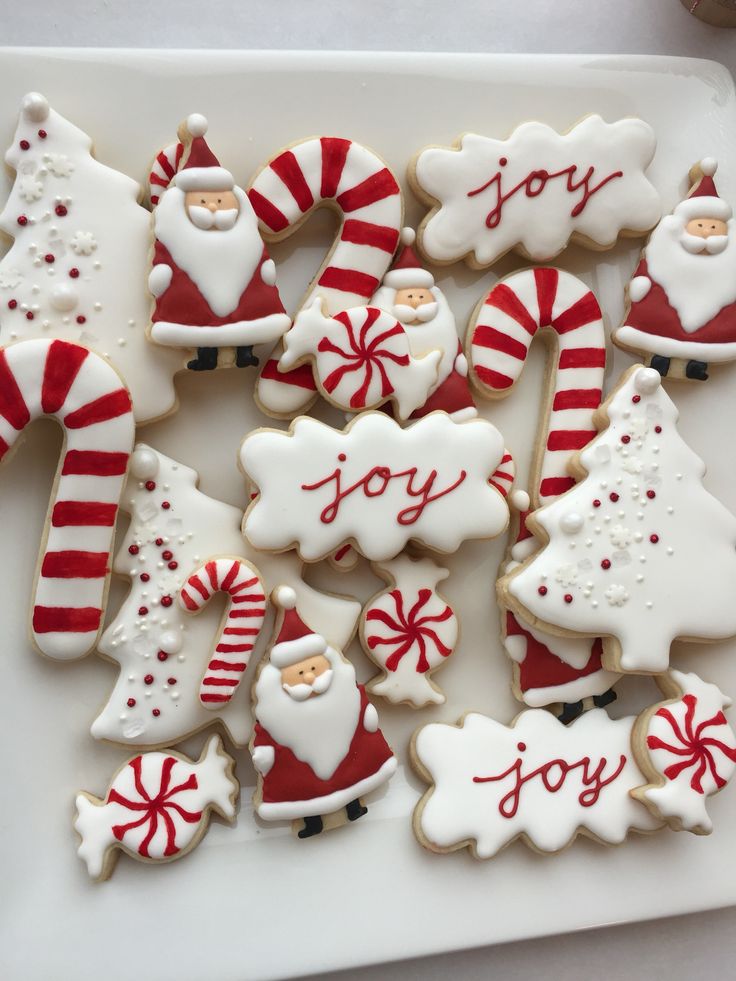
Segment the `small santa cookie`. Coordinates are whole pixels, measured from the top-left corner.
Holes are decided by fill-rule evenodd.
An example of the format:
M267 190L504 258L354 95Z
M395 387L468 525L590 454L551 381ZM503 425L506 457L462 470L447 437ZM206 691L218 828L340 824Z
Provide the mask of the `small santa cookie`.
M632 717L613 720L601 709L592 709L567 727L544 709L530 709L521 713L509 727L477 713L466 714L457 725L433 723L419 728L411 742L411 765L430 786L418 803L413 816L414 832L420 843L432 851L445 853L468 847L476 859L491 858L518 838L539 853L560 852L580 834L604 844L620 844L630 831L650 832L662 825L630 794L643 778L631 748Z
M297 596L291 588L281 585L271 596L279 610L273 644L259 670L253 692L256 722L250 749L259 780L253 803L258 816L265 821L291 820L295 829L302 824L297 837L306 838L320 833L326 824L331 827L360 818L368 812L360 799L386 782L396 770L397 761L378 727L378 716L362 685L357 684L354 666L327 639L311 630L302 620L296 608Z
M467 133L451 147L428 146L415 157L409 169L409 181L420 200L431 208L418 230L419 247L430 260L446 265L464 258L474 268L487 268L512 249L533 261L543 262L553 259L572 241L597 250L612 248L619 235L642 235L656 223L661 213L659 195L644 173L654 157L656 141L651 127L640 119L628 118L609 124L597 115L589 115L562 134L540 122L525 122L504 140Z
M437 590L437 584L448 577L448 570L439 567L429 558L413 559L407 555L400 555L390 562L373 565L373 571L388 583L389 587L370 599L363 610L360 627L360 643L368 657L381 668L382 673L368 682L367 689L370 694L385 696L392 704L404 703L416 708L445 702L445 696L431 676L453 653L458 643L459 623L455 611Z
M252 346L277 340L290 325L276 286L276 271L261 238L257 218L245 191L235 184L232 174L221 166L205 140L207 120L199 114L191 114L178 130L183 151L175 157L178 167L168 186L161 192L153 214L154 251L147 285L156 302L150 329L151 340L160 345L197 349L197 357L187 363L191 370L209 370L217 367L219 348L234 348L236 367L258 365Z
M224 750L220 736L211 736L197 762L174 751L144 753L130 759L116 772L103 799L81 791L76 800L77 811L74 826L81 840L77 853L86 864L90 877L98 881L106 880L112 875L120 850L139 861L152 864L161 864L183 857L197 846L206 832L211 814L216 813L230 824L234 821L239 784L234 775L234 761Z
M672 670L655 679L668 699L655 705L641 714L633 731L633 748L642 771L649 782L632 790L632 795L646 805L655 816L665 821L675 830L685 830L698 834L709 834L712 830L712 822L707 812L707 799L724 788L736 772L736 737L722 710L731 706L731 699L723 695L715 685L703 681L695 674Z
M736 572L736 518L702 486L705 466L685 443L676 429L678 413L654 369L636 366L626 372L597 415L600 434L572 460L571 469L581 482L561 497L530 515L527 524L545 546L498 582L500 601L529 623L550 632L603 638L603 667L615 671L655 673L668 669L671 643L678 638L703 641L723 639L736 634L736 609L730 599L730 585ZM702 588L704 561L709 571L707 590Z
M707 157L689 171L690 189L686 198L676 206L672 214L664 217L652 233L627 290L627 311L622 325L613 334L614 343L624 349L646 357L649 363L664 376L706 381L708 363L723 363L736 360L736 225L731 206L718 195L714 180L718 162Z

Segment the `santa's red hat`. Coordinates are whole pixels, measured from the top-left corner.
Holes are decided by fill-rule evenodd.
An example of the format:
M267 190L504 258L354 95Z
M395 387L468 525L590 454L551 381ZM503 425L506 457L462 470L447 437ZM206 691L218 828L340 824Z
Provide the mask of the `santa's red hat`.
M283 617L279 631L270 653L270 662L279 669L290 666L310 657L323 654L327 649L327 643L322 636L313 632L301 619L296 609L296 593L291 587L283 585L274 590L273 603L283 611Z
M402 289L410 287L423 287L430 288L435 285L434 276L422 266L412 246L415 239L415 231L410 228L404 228L401 233L400 243L403 247L394 262L391 269L386 273L383 279L383 285L395 289Z
M192 114L186 119L184 136L190 140L190 151L185 163L172 180L174 184L185 192L195 190L218 191L233 190L234 180L232 174L221 166L204 138L208 127L207 119L199 114Z
M717 170L717 161L712 158L704 158L695 170L702 176L686 199L675 207L674 213L689 221L694 218L709 218L727 221L732 217L732 210L728 203L724 201L719 197L713 178Z

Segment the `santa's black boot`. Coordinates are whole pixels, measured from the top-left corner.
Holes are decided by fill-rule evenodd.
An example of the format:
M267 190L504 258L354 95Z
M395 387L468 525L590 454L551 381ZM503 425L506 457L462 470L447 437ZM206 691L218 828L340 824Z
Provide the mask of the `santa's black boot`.
M298 838L303 839L308 838L320 834L323 830L323 823L322 819L319 815L306 817L304 819L304 826L298 833Z
M707 367L707 363L699 361L691 360L686 363L685 374L686 378L696 380L704 381L708 379Z
M581 700L573 703L564 703L562 711L557 717L560 722L566 725L572 722L583 714L583 701Z
M252 345L247 346L240 346L236 348L236 366L240 368L252 366L256 366L260 363L258 357L254 356L252 352Z
M197 357L189 361L187 365L188 369L195 371L213 370L217 367L218 355L218 349L215 347L199 347L197 350Z
M667 376L670 366L671 358L655 355L650 359L650 367L654 369L663 377Z
M602 708L613 702L618 698L617 693L612 689L609 690L599 695L593 696L593 703L595 707Z
M345 809L348 820L352 822L367 814L368 809L360 803L359 799L355 799L348 804Z

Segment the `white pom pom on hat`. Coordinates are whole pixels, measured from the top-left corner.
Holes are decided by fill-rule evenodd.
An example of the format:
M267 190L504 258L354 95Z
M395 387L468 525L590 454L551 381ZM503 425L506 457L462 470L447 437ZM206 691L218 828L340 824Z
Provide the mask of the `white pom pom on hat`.
M198 113L194 113L187 116L186 126L188 131L192 137L201 137L205 135L208 129L208 119L203 115Z
M712 157L704 157L699 164L700 169L704 176L713 177L718 169L718 163L716 159Z
M416 237L416 233L414 229L408 226L406 226L401 229L400 236L400 243L405 246L410 246L414 244Z
M273 590L273 601L275 605L286 610L296 608L296 593L294 589L287 585L280 585Z
M41 94L37 92L30 92L24 98L22 104L22 110L25 117L31 121L39 123L44 121L48 116L50 110L48 100Z

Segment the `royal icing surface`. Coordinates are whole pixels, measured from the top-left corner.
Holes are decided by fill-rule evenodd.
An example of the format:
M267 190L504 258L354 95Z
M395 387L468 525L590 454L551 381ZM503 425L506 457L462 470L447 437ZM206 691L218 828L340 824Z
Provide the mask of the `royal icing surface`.
M444 852L468 845L476 857L487 859L520 836L529 845L542 852L555 852L567 846L582 831L609 845L622 842L630 830L653 831L660 825L629 793L642 778L630 747L633 716L613 721L602 709L591 710L567 727L544 709L525 710L510 728L477 713L466 714L461 725L429 724L420 729L413 742L414 755L431 787L414 811L415 833L428 848Z
M635 796L652 808L654 813L676 828L706 835L712 831L712 822L707 812L707 799L727 785L736 770L736 737L722 710L731 706L731 699L723 695L716 686L703 681L696 674L671 671L668 678L682 691L680 697L663 703L649 714L643 737L646 759L645 772L653 771L658 781L636 789Z
M318 386L326 399L347 412L379 407L389 399L395 403L400 418L405 419L424 403L437 378L438 365L443 351L426 352L419 360L412 356L407 329L389 314L375 307L360 307L342 311L332 318L324 315L321 298L316 297L310 306L300 312L284 339L285 350L280 360L280 371L310 359Z
M655 136L650 126L641 120L627 117L610 124L591 114L562 135L541 122L527 122L518 127L506 141L466 133L455 148L429 147L418 154L412 178L420 196L437 203L418 231L420 246L429 258L444 264L468 257L474 265L489 266L514 247L534 261L549 261L564 249L573 235L598 247L610 248L622 231L642 233L654 226L661 213L659 195L644 174L655 153Z
M604 638L605 666L621 670L651 673L667 670L671 642L678 637L717 639L736 634L736 611L728 599L728 584L736 566L736 518L701 485L705 466L676 432L677 410L664 390L658 372L638 366L625 375L606 405L609 426L580 454L579 461L588 476L570 492L536 512L533 519L550 541L533 559L500 582L529 616L562 629ZM714 574L708 590L697 589L685 570L696 570L704 553Z
M64 443L49 507L46 535L35 581L31 631L34 642L42 653L57 659L75 659L93 649L102 623L109 579L109 557L119 503L134 437L134 426L130 396L119 375L104 359L80 346L63 341L39 339L19 342L0 351L0 460L10 450L27 425L41 416L54 416L64 431Z
M234 820L239 785L233 773L234 761L225 753L219 736L211 736L197 762L171 752L152 752L139 755L127 761L114 777L103 800L83 792L76 797L77 812L74 826L81 839L78 854L86 864L90 877L99 880L110 878L119 849L136 859L151 862L164 862L181 857L197 845L207 828L212 810L229 822Z
M422 418L404 430L384 413L363 413L342 432L307 417L298 418L287 433L270 430L258 430L245 438L240 452L241 465L260 492L247 511L243 531L255 549L282 550L297 546L304 561L317 561L350 541L369 560L382 562L395 556L413 539L441 552L453 552L468 538L492 538L505 530L509 513L503 496L487 483L504 455L503 438L491 423L479 419L457 424L441 411Z
M172 377L181 367L180 356L150 346L145 335L150 313L150 300L145 287L146 266L150 235L150 214L136 202L140 191L138 183L92 158L90 137L52 109L43 96L33 92L24 98L19 123L5 160L17 175L0 217L0 228L15 241L0 262L0 339L4 343L27 338L57 338L82 344L104 356L120 373L131 392L136 422L141 423L164 416L175 408L176 398Z
M383 671L369 682L367 688L371 694L384 696L393 703L405 702L416 708L429 704L444 704L445 696L431 678L432 672L443 665L453 652L458 640L459 625L456 613L436 589L438 583L447 578L448 572L427 558L414 560L403 554L392 561L373 568L388 583L390 587L371 599L364 609L361 621L361 643L364 651Z
M349 308L366 305L388 268L397 245L403 221L403 199L397 179L374 152L354 141L332 137L314 137L302 141L279 153L255 177L248 193L266 240L282 239L290 235L318 208L328 207L336 211L340 220L337 236L316 277L299 306L304 309L317 295L324 300L327 312L332 315ZM265 411L281 416L293 415L308 408L315 396L315 386L308 368L298 368L285 373L277 371L281 350L278 346L263 368L257 386L258 401Z
M355 629L361 605L342 597L324 594L302 582L300 563L294 554L256 556L241 536L242 511L199 492L195 471L142 444L134 454L121 507L131 515L130 527L120 546L113 569L130 580L131 590L98 644L100 652L120 665L120 672L106 705L91 727L94 738L141 746L170 745L219 718L237 746L246 744L251 730L248 685L239 685L229 702L205 706L200 699L201 683L215 647L223 640L220 605L211 602L196 617L187 614L176 597L193 572L213 556L239 556L257 563L266 593L280 582L292 585L310 621L336 643L347 646ZM261 634L252 659L256 662L265 644L266 635Z

